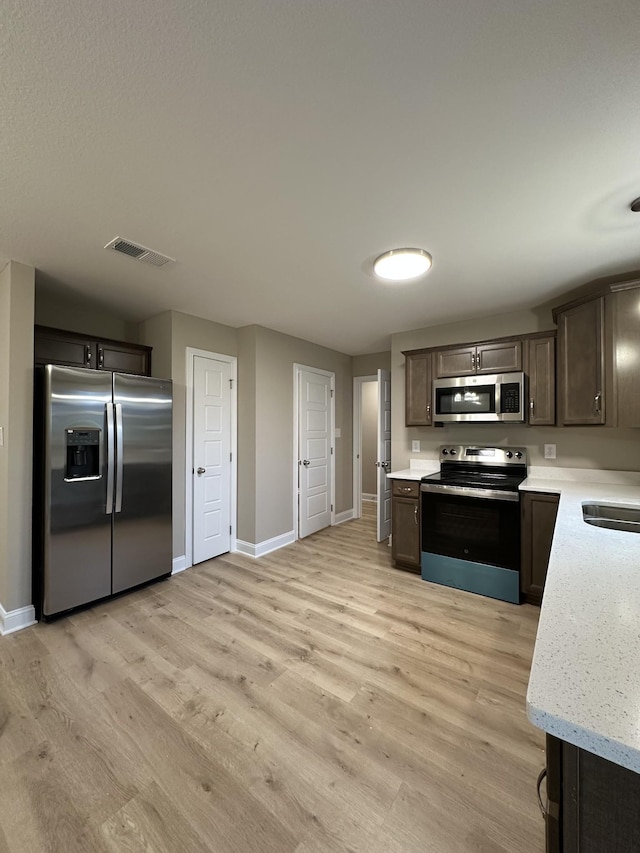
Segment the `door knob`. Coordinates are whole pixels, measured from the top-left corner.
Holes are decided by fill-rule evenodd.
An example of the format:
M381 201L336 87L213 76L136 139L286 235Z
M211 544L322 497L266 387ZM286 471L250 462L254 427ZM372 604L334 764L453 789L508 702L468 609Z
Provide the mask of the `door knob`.
M204 474L206 471L207 470L203 467L198 467L197 470L197 474L200 475Z
M306 467L308 467L310 464L310 460L303 460L302 464Z

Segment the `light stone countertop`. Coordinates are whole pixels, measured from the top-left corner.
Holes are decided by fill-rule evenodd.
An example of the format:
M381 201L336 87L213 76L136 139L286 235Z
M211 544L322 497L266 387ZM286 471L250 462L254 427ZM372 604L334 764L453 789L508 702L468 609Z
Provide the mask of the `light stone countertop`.
M560 469L537 468L520 486L521 490L557 493L560 499L527 694L527 714L532 723L547 732L640 774L640 534L598 528L585 523L582 516L582 503L592 501L640 506L640 474L622 472L566 471L571 480L563 479Z
M423 477L430 474L440 471L440 464L438 460L417 459L415 460L410 460L410 466L409 468L387 473L387 479L400 479L418 481Z

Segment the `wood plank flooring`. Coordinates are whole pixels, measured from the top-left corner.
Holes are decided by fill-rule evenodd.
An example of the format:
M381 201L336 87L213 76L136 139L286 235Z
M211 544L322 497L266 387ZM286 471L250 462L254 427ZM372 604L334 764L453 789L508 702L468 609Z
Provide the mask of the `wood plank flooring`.
M370 505L365 518L324 531L257 561L237 554L212 560L161 583L49 625L41 625L0 639L0 853L139 851L150 853L361 853L543 853L543 824L536 805L535 778L544 761L543 735L526 721L524 703L538 611L527 605L519 607L433 585L391 567L389 547L376 544Z

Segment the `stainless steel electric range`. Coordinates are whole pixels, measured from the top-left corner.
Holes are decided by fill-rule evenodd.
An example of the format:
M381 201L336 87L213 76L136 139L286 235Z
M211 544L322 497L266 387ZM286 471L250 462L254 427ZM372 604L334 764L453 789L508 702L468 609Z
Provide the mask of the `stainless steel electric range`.
M421 570L423 579L514 603L520 603L520 506L518 486L527 476L526 449L518 447L446 446L440 448L440 472L421 478L422 519L422 541Z

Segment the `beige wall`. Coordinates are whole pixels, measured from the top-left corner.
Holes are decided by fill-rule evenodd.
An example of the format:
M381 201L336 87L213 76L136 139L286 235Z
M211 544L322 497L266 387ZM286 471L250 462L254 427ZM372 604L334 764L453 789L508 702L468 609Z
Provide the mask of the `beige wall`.
M35 324L91 335L135 343L139 342L138 325L127 321L101 304L80 295L75 296L65 292L61 293L59 289L53 290L45 283L40 283L36 272Z
M32 432L33 414L33 333L35 284L33 268L11 261L0 273L0 424L4 429L4 445L0 447L0 603L7 612L32 604L31 587Z
M185 553L185 485L186 471L185 464L186 442L186 351L187 347L233 356L237 355L237 330L230 327L180 312L170 311L157 316L140 324L139 335L141 342L154 347L152 355L152 375L171 379L173 386L173 557L182 557Z
M378 381L373 381L362 382L361 432L362 436L361 449L362 493L367 494L377 494L377 470L375 466L377 459Z
M341 438L336 439L335 513L352 508L352 360L350 356L258 326L240 331L250 341L255 342L255 442L253 447L244 439L239 448L239 458L255 453L255 486L249 493L255 496L255 525L253 533L244 526L238 537L252 543L258 543L290 532L293 528L294 364L318 368L335 373L335 424L341 431ZM243 349L240 360L246 357ZM250 487L246 482L243 492Z
M298 363L336 372L336 425L342 429L342 437L336 441L336 513L351 508L352 357L257 326L235 329L178 312L166 312L140 324L139 341L154 347L152 361L154 375L172 378L174 403L173 420L173 556L179 557L185 554L184 510L185 506L186 385L186 348L190 347L238 357L238 505L237 538L253 544L290 532L293 526L293 363Z
M376 374L378 369L391 370L391 351L354 356L352 360L352 374L354 377L363 376L368 376Z
M402 350L472 341L545 330L555 328L548 307L539 310L500 315L436 327L424 328L392 336L392 470L407 468L410 458L436 458L440 445L450 443L512 444L527 447L530 465L621 470L640 470L640 431L615 429L604 427L579 427L575 428L477 425L471 426L456 424L440 428L418 427L406 428L404 424L404 361ZM557 444L557 460L544 459L544 443ZM413 455L410 450L413 438L421 440L421 452Z
M249 326L238 329L238 498L237 521L237 538L242 541L255 543L256 511L256 371L256 352L257 326Z

